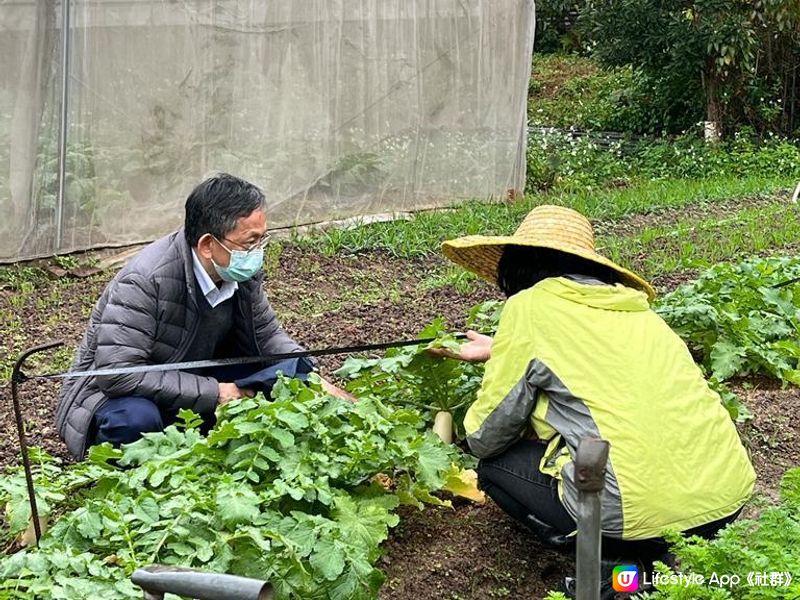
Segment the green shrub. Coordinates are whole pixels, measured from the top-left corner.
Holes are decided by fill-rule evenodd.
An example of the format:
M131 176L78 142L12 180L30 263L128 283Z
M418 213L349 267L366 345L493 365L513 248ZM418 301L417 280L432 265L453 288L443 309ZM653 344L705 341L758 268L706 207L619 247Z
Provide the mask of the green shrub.
M591 59L567 55L552 55L534 57L529 104L529 120L531 125L550 127L586 129L608 131L642 131L642 126L636 113L637 79L634 70L627 68L603 70Z
M484 365L445 358L431 357L425 352L428 348L443 347L456 351L462 342L456 340L442 318L438 318L419 332L418 339L438 338L434 342L419 346L411 346L389 349L382 358L359 358L350 356L336 373L340 377L350 379L346 388L360 398L377 396L385 402L405 408L411 407L423 414L429 424L433 423L435 414L440 411L452 413L456 434L463 435L463 420L467 410L474 401L483 375ZM466 327L491 335L496 329L503 303L496 301L488 301L471 308Z
M590 139L585 137L573 138L568 134L557 132L551 132L531 137L528 148L528 171L526 177L526 191L531 192L538 190L546 190L556 187L563 189L581 189L605 186L609 182L617 180L629 180L632 176L631 166L622 158L622 145L618 143L610 148L602 148Z
M659 134L663 132L677 133L688 128L699 120L698 116L686 111L673 111L673 107L667 104L665 96L654 91L652 79L645 77L640 70L629 66L602 69L594 59L572 55L535 55L530 86L529 119L531 124L539 126L625 132L637 134Z
M737 264L723 263L710 268L696 280L662 297L657 303L655 309L701 358L703 364L713 378L722 381L738 375L766 374L787 382L800 385L800 283L775 288L775 285L800 276L800 258L796 257L752 258Z
M711 542L697 537L685 539L677 533L669 536L680 565L679 571L683 576L681 583L657 585L658 591L641 596L650 600L786 600L800 598L800 551L800 469L796 468L787 472L782 482L780 504L764 510L758 518L738 521L727 527ZM738 576L740 580L727 586L717 584L712 578L716 575L718 580L723 575ZM662 565L658 572L665 576L671 573Z
M575 25L576 16L580 9L586 4L586 0L538 0L535 6L536 12L535 52L555 52L561 50L576 50L580 48L581 44L579 32Z
M682 117L691 123L707 119L719 122L726 134L734 132L744 124L753 125L761 134L770 131L790 135L797 134L797 122L793 99L797 96L796 59L798 51L797 31L800 24L800 7L795 0L771 0L767 2L727 2L719 0L695 0L688 2L664 2L660 0L595 0L585 5L577 26L588 40L593 56L606 65L612 67L631 65L645 75L651 96L658 99L666 109L666 114L679 125Z
M756 174L767 177L800 178L800 145L789 140L773 136L761 141L755 140L751 132L744 131L723 143L709 144L691 132L672 139L646 139L636 142L621 140L603 146L589 137L573 137L570 133L552 130L531 133L528 146L526 190L530 192L554 189L576 190L634 183L646 180L673 179L707 179L723 177L745 178Z
M717 144L708 144L697 137L689 134L667 141L661 140L639 144L632 160L635 164L633 169L651 178L690 178L697 179L722 176L742 177L755 173L768 175L795 177L800 176L800 144L774 135L759 142L749 130L743 130L727 141Z
M366 399L354 404L321 393L318 382L308 387L296 380L280 380L273 390L271 403L260 397L228 404L220 409L220 421L206 439L196 430L200 417L182 410L183 428L172 426L116 451L107 444L93 448L87 462L62 468L38 453L37 490L44 513L58 516L37 547L0 557L0 600L100 598L111 600L142 597L128 578L134 569L153 563L185 566L271 580L278 599L361 600L374 599L384 576L375 566L389 529L399 523L395 510L401 502L421 507L423 502L443 503L429 492L444 487L459 457L454 447L444 445L433 433L424 431L421 416L412 410L389 409L378 401ZM10 511L6 525L0 528L0 542L25 527L30 514L20 467L0 479L0 504ZM374 481L379 473L392 479L391 489Z

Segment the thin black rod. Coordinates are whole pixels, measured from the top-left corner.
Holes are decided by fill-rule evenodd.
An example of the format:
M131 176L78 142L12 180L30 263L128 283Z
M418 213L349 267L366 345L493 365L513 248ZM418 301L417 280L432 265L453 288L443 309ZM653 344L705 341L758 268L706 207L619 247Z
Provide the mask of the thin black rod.
M63 345L63 340L37 346L29 349L19 356L14 365L11 376L11 382L13 409L14 410L20 450L22 458L31 510L31 515L37 546L41 537L41 529L33 479L30 463L28 447L25 434L21 406L19 400L19 384L28 379L22 371L22 366L27 359L34 354Z
M305 357L316 357L329 355L354 353L426 344L434 341L439 338L427 338L353 346L328 348L306 351L275 354L270 355L170 363L151 365L141 365L126 367L52 373L28 377L24 379L59 379L139 373L197 369L224 366L250 364L269 363L281 360ZM455 334L454 339L465 339L467 334Z
M776 284L771 287L775 288L780 288L796 283L800 282L800 277L797 277L792 279ZM798 188L800 188L800 184L798 184Z

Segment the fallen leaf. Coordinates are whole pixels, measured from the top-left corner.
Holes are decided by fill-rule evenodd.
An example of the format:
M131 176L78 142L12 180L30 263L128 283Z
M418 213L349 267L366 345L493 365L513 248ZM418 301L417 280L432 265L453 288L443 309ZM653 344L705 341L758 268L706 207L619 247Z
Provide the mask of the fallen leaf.
M477 474L473 469L463 470L459 469L456 465L453 465L447 475L444 487L442 489L455 495L466 498L480 504L485 503L486 497L484 493L478 489L477 478Z

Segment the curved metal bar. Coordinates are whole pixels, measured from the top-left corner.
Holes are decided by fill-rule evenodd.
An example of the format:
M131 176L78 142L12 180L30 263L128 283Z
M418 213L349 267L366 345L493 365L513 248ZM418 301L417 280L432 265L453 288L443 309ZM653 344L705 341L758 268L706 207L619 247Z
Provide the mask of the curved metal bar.
M146 597L163 599L163 595L168 593L199 600L271 600L273 596L271 585L265 581L226 574L198 571L192 569L170 566L152 565L135 571L130 578L132 582L143 589Z
M81 378L98 376L185 370L248 364L264 364L286 359L325 356L421 345L436 341L436 337L353 346L328 348L255 356L214 359L150 365L149 364L124 367L50 373L36 376L36 379L50 379ZM465 339L467 334L456 334L454 339Z
M600 597L601 581L601 494L605 486L605 475L610 447L609 441L593 438L585 437L580 439L575 457L575 484L578 489L576 565L577 588L575 597L579 600L596 600Z
M26 481L31 510L31 515L37 546L41 537L41 528L35 494L33 478L30 464L28 448L24 430L21 406L19 401L18 390L19 385L29 379L22 370L25 361L34 354L55 348L64 345L64 340L53 342L33 347L23 352L17 359L13 367L11 377L11 385L13 408L15 415L16 425Z

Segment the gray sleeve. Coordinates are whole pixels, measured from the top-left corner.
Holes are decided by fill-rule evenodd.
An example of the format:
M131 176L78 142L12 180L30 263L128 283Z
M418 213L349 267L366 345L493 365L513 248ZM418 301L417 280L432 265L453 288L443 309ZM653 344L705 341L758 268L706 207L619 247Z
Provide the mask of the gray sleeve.
M477 431L467 437L467 442L472 454L479 458L489 458L503 453L513 444L520 440L527 429L536 400L536 396L524 376L488 417Z
M94 365L99 369L153 364L152 353L158 327L157 317L158 309L157 295L153 283L140 275L130 274L118 280L111 291L96 332L97 346ZM216 406L218 398L218 383L215 379L179 371L156 372L98 376L96 380L98 387L110 398L132 396L148 398L164 409L188 408L200 413L212 412Z

